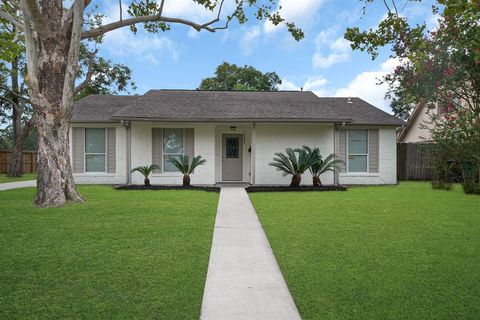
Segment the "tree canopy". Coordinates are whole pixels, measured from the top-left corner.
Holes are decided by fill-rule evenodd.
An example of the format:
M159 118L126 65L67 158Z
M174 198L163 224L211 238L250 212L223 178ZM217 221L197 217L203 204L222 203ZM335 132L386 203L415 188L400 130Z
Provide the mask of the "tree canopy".
M248 66L240 67L235 64L224 62L216 67L215 76L202 79L201 83L198 89L203 90L239 91L251 90L252 91L277 91L279 86L282 82L276 72L268 72L264 73L260 71L252 66Z

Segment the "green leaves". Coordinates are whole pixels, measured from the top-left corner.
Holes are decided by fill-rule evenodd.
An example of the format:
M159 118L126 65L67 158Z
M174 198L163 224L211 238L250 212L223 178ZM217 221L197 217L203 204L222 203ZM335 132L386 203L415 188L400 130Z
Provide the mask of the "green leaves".
M201 157L200 155L193 157L191 163L189 160L189 156L187 155L181 155L177 157L179 158L172 158L168 159L168 163L169 162L175 166L181 173L185 175L189 175L192 174L196 167L197 167L206 163L206 160Z
M305 148L286 148L285 153L275 153L275 157L273 158L273 162L270 162L269 165L275 167L278 171L282 171L282 176L291 175L301 175L313 165L322 159L319 153L310 152Z
M148 176L155 170L156 170L161 168L159 166L155 164L150 164L152 165L146 165L137 167L132 169L131 172L131 173L135 172L139 172L140 173L147 179L148 179Z
M278 85L282 83L280 77L274 72L268 72L264 73L251 66L240 67L235 64L230 64L225 62L216 67L215 76L213 77L203 79L198 89L203 90L242 91L248 90L255 91L278 91Z

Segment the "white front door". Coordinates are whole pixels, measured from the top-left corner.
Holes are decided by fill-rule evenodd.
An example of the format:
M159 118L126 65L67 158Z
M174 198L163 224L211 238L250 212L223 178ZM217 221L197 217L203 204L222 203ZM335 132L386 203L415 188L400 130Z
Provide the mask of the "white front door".
M222 134L222 181L243 181L243 136L240 134Z

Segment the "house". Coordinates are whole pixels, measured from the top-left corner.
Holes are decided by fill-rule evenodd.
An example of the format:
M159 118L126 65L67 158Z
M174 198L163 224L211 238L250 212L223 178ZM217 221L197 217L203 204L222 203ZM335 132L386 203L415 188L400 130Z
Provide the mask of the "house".
M396 129L404 123L359 98L319 98L314 93L305 91L254 92L245 91L152 90L141 96L92 95L82 99L75 104L72 117L70 134L71 158L75 182L81 183L121 184L128 183L140 184L144 180L139 173L129 173L132 167L154 163L162 168L151 175L151 184L181 184L182 176L166 159L180 155L200 155L207 160L206 164L197 168L192 177L192 184L212 185L223 182L239 182L261 185L287 184L291 181L269 165L275 152L283 152L286 147L318 146L324 155L334 153L345 162L342 171L321 176L325 184L396 184ZM302 182L311 183L311 176L307 173Z
M440 115L444 114L447 108L438 106L432 109L428 107L426 103L418 103L413 110L407 121L406 125L402 128L397 137L397 142L402 143L419 143L428 142L432 140L432 135L430 131L432 125L431 122L431 118L433 114Z

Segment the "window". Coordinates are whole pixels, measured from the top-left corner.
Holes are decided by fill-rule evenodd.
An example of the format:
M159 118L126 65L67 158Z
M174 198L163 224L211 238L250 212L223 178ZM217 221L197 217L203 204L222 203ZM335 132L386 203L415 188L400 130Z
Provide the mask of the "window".
M163 172L176 172L179 170L175 166L168 161L168 159L173 158L178 158L179 155L184 155L184 129L163 129Z
M106 172L106 129L102 128L85 128L85 172Z
M368 172L368 130L348 130L348 172Z

